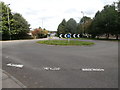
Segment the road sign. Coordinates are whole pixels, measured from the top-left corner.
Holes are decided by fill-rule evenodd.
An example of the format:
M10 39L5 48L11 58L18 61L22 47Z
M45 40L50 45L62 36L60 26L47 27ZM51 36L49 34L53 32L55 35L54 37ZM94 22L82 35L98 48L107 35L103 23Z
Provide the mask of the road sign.
M73 38L76 38L76 34L73 34Z
M80 34L78 34L77 36L79 39L80 35Z
M71 34L67 34L67 38L71 38Z
M71 37L76 38L80 38L80 34L72 34L68 33L70 34L61 34L60 33L59 38L73 38Z
M64 37L67 38L67 34L65 34Z
M60 34L59 37L62 38L62 34Z

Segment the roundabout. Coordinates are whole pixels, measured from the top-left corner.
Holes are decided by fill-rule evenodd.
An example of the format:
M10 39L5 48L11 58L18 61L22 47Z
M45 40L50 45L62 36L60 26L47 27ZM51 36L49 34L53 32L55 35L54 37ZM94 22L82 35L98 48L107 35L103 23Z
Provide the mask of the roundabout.
M63 45L67 46L70 45L75 46L73 45L77 46L88 45L94 45L95 43L88 41L83 41L73 40L69 40L69 41L65 39L66 40L63 39L61 40L47 40L37 41L37 43L41 44L54 45Z

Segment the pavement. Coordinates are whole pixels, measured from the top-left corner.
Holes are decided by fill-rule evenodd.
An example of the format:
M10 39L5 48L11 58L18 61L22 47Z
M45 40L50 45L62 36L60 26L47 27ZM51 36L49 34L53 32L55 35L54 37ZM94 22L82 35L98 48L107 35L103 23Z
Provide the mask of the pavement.
M2 88L26 88L26 86L25 86L18 80L14 77L8 73L4 71L2 71Z
M118 86L118 42L110 41L101 41L91 40L96 44L92 46L65 46L45 45L36 43L37 40L29 40L27 41L20 41L2 42L3 47L2 48L2 69L4 70L13 76L26 86L29 88L117 88ZM85 68L104 69L104 71L84 71L81 69L87 69ZM24 67L20 68L12 66L7 66L8 63L24 65Z

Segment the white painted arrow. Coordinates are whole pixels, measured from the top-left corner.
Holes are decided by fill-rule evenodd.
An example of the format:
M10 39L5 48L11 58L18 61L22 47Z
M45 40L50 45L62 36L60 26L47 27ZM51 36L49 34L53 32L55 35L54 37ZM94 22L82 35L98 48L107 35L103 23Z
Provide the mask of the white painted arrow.
M10 63L6 65L8 66L21 68L24 66L20 64L14 64Z

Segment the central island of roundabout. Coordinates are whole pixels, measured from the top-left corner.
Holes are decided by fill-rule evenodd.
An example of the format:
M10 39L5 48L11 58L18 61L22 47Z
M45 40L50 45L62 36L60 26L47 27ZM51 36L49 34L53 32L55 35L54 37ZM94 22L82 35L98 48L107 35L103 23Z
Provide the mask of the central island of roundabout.
M75 40L69 39L71 40L61 39L59 40L45 40L37 41L37 43L42 44L52 45L56 45L69 46L81 46L86 45L84 46L94 45L95 43L89 41L85 41Z
M92 45L96 44L90 41L81 41L80 38L79 37L80 34L75 34L71 35L70 33L68 34L64 34L66 35L61 34L59 35L59 39L51 39L45 40L37 41L37 43L42 44L52 45L56 45L69 46L79 46L88 45ZM72 36L75 38L76 35L77 37L78 38L79 38L79 39L76 39L72 39Z

